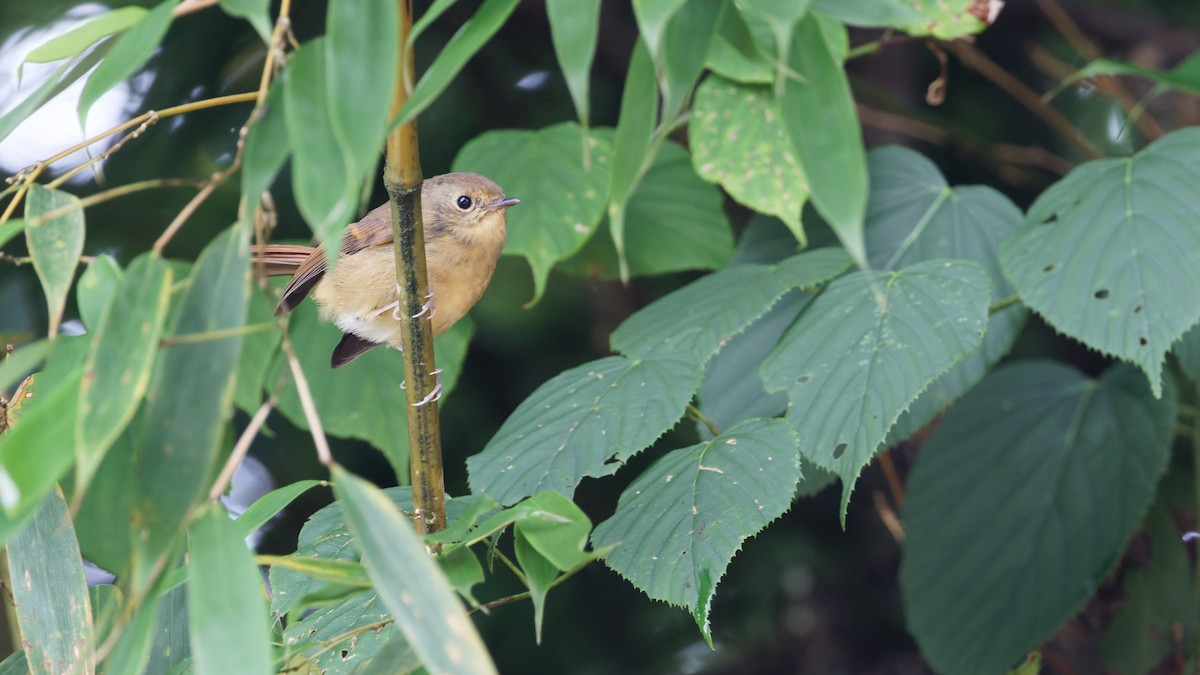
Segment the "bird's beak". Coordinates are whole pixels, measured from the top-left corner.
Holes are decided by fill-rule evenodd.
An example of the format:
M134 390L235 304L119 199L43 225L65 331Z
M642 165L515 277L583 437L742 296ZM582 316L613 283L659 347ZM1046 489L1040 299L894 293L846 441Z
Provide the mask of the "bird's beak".
M515 198L505 198L492 203L489 209L504 209L520 203L520 200Z

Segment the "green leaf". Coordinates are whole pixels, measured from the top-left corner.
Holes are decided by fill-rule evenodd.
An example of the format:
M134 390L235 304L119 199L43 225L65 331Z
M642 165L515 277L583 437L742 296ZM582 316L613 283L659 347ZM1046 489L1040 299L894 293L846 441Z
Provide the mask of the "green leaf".
M188 612L193 666L198 675L224 675L230 673L274 673L270 649L264 585L247 545L223 507L214 504L209 506L196 517L189 529L189 567L191 571L188 598Z
M409 122L430 105L458 74L466 63L505 23L517 4L519 0L485 0L474 16L459 29L441 49L434 61L423 74L395 120L393 126Z
M95 331L99 324L101 316L108 306L124 275L123 271L113 257L105 253L94 257L80 277L76 287L76 299L82 320L89 331Z
M354 586L362 588L371 588L371 582L363 566L359 563L351 561L300 556L279 556L263 555L258 557L257 563L277 567L283 567L304 575L323 581L346 586Z
M1099 59L1088 64L1069 79L1073 82L1086 78L1104 75L1133 75L1147 78L1160 85L1192 94L1200 94L1200 53L1194 53L1170 71L1161 71L1107 59Z
M420 662L412 648L397 629L391 628L379 632L383 638L376 654L370 657L362 657L361 650L359 656L365 659L359 662L352 671L352 675L395 675L417 671L420 667Z
M915 151L897 146L873 150L868 156L871 190L866 221L866 246L872 268L889 271L930 259L951 258L974 260L984 267L991 279L991 298L1009 298L1015 291L1004 278L999 264L999 242L1019 229L1024 215L1007 197L985 186L950 187L932 162ZM1027 312L1017 306L990 316L984 345L932 384L907 410L889 436L898 441L909 437L985 376L988 370L1008 352L1027 318Z
M24 405L19 422L0 437L0 503L5 517L0 519L0 541L5 540L33 515L45 497L74 461L74 427L81 374L77 372L56 386L44 388Z
M299 209L319 241L336 241L354 212L359 193L358 176L350 170L348 157L337 139L330 110L325 38L315 38L294 53L285 75L284 93L285 113L289 143L293 154L292 184Z
M122 631L120 636L109 654L101 664L101 673L145 673L145 667L148 659L160 606L167 606L171 605L156 594L150 594L144 599ZM174 598L172 593L168 598Z
M453 590L426 551L420 539L388 498L378 488L334 465L331 472L335 485L335 494L345 510L346 518L371 579L396 623L425 666L432 672L461 673L492 673L496 670L483 643Z
M891 274L855 273L832 282L809 306L801 318L788 331L760 369L768 391L788 390L789 404L788 417L799 435L801 452L814 463L837 474L843 481L842 519L859 472L868 463L901 413L939 376L981 345L986 325L991 281L977 262L938 260L922 262Z
M553 582L559 575L559 570L536 549L532 546L523 532L518 531L514 533L514 551L519 565L524 575L534 609L535 642L541 644L542 627L544 616L545 600Z
M797 76L786 79L779 97L779 105L793 148L808 182L809 195L816 209L828 222L854 261L862 267L866 266L863 226L868 189L868 177L860 127L845 72L822 32L817 18L810 14L798 24L788 60L789 67Z
M485 580L484 571L478 559L468 546L460 546L444 550L436 555L436 559L440 568L459 595L468 601L473 608L479 605L472 593L472 588Z
M276 357L282 335L280 331L272 329L243 335L242 349L237 370L234 398L236 405L248 414L254 414L262 403L264 388L273 392L279 380L266 381ZM248 300L246 324L250 325L272 323L275 319L273 312L277 300L255 285Z
M1044 192L1029 209L1024 229L1004 242L1001 251L1002 266L1026 305L1045 318L1055 329L1103 353L1136 364L1147 374L1156 395L1161 394L1163 361L1166 350L1200 319L1200 296L1190 290L1200 287L1200 230L1193 226L1200 217L1200 197L1193 188L1200 179L1200 128L1187 128L1165 136L1130 158L1093 161L1080 166Z
M545 490L554 490L569 496L585 476L602 477L616 472L627 458L643 450L675 424L700 383L700 365L687 355L665 352L643 360L608 357L566 371L542 385L517 408L480 454L468 458L469 480L473 493L485 493L505 505Z
M52 490L45 497L29 525L9 541L6 548L16 617L25 654L37 673L92 672L95 664L91 610L82 561L67 505L58 491Z
M600 0L546 0L546 9L557 59L574 103L580 124L586 129L589 119L589 81L598 38Z
M924 16L914 7L915 3L908 0L812 0L811 10L829 15L847 24L865 27L898 27L912 24L921 21Z
M235 523L239 536L248 537L254 532L267 523L302 494L313 488L325 484L321 481L315 480L302 480L271 491L257 499L236 518Z
M302 619L289 621L283 631L283 644L292 653L302 654L311 659L318 672L336 673L352 671L347 667L356 661L374 658L397 630L386 625L389 616L375 592L361 591L350 597L331 605L314 609ZM361 630L375 624L381 624L377 630ZM402 635L397 636L405 643Z
M796 434L785 420L750 420L708 442L670 452L635 479L620 498L615 515L595 528L592 545L599 547L614 546L604 557L606 564L652 598L689 609L706 640L710 642L709 613L715 588L740 545L790 508L793 491L800 476Z
M0 247L2 247L7 243L18 235L25 231L27 223L24 218L14 218L0 225Z
M633 0L632 5L641 38L645 45L648 53L655 64L661 64L661 46L668 23L671 17L684 6L687 0Z
M413 45L419 36L431 24L454 4L457 0L433 0L418 20L414 22L413 26L408 38L408 46Z
M634 275L646 275L696 269L717 269L725 266L731 255L733 243L730 223L724 211L723 199L718 189L700 179L692 167L688 152L672 141L663 145L626 206L619 213L625 228L627 272ZM610 207L608 225L602 225L577 256L564 264L566 268L589 277L619 278L620 262L614 244L605 229L612 227L614 212Z
M330 355L342 334L337 328L319 319L313 303L304 303L291 313L289 334L302 369L308 381L317 411L327 434L365 440L383 452L399 475L408 475L407 418L395 412L404 410L408 404L400 384L404 381L403 356L388 348L376 348L337 370L330 368ZM451 393L456 383L473 329L471 322L465 318L434 341L444 396ZM306 430L308 426L295 386L291 385L279 393L278 407L291 422ZM273 384L290 373L283 355L279 353L266 381ZM364 390L372 392L371 396L363 397Z
M0 663L0 675L28 675L31 671L24 651L14 651Z
M27 54L23 63L47 63L64 59L73 58L105 37L125 31L147 15L148 11L144 7L130 6L114 9L94 17L82 24L45 42Z
M78 494L84 492L108 448L132 419L148 387L166 317L173 274L159 254L150 251L133 261L96 326L84 368L84 376L79 394L79 412L75 427L76 468L74 489Z
M515 521L515 531L523 536L530 547L535 550L558 571L567 572L591 560L592 556L585 551L588 535L593 527L590 519L568 498L556 492L547 491L539 493L522 503L518 509L522 513Z
M1034 360L1000 368L959 402L924 445L909 479L909 499L904 511L905 536L900 578L909 628L934 669L941 672L1001 672L1051 636L1062 622L1078 611L1104 581L1146 512L1166 464L1174 429L1174 391L1157 400L1133 368L1117 366L1095 381L1062 364Z
M0 360L0 393L10 392L12 387L17 384L49 354L55 343L47 339L42 339L21 346Z
M826 248L800 254L775 265L738 265L706 276L652 303L631 316L611 335L612 348L631 357L648 358L664 351L687 355L700 364L707 362L729 338L739 333L773 306L790 289L817 285L844 271L850 264L842 250Z
M165 347L159 361L146 402L143 434L136 446L131 490L137 497L133 514L134 567L131 581L134 589L145 589L161 565L160 560L171 552L182 527L209 485L223 435L233 413L233 378L241 349L239 336ZM179 302L179 310L171 335L176 336L233 328L244 324L249 283L249 230L235 226L224 231L208 245L197 260L187 288Z
M252 215L261 198L263 192L269 190L289 154L290 150L286 112L285 77L272 82L265 104L258 109L256 120L248 132L242 170L242 198L247 201L247 218Z
M248 21L264 41L269 45L271 40L272 32L272 22L270 18L270 0L220 0L219 4L222 10L232 16L244 18Z
M30 188L26 201L26 242L45 295L50 319L49 333L51 337L57 334L65 304L83 246L85 234L83 211L78 198L73 195L34 184ZM59 214L49 218L44 216Z
M726 79L747 84L772 84L776 77L776 67L763 54L740 11L727 11L723 14L710 48L706 64L708 68Z
M1193 644L1197 630L1197 618L1194 611L1194 582L1191 578L1187 545L1181 541L1170 510L1161 500L1151 510L1145 527L1150 547L1149 561L1144 568L1131 570L1126 575L1123 586L1125 602L1101 639L1100 652L1104 664L1114 672L1129 675L1150 672L1177 648L1175 630L1182 629L1182 644Z
M633 191L654 157L651 142L658 114L658 95L654 65L644 42L639 40L634 47L622 95L618 123L613 141L613 154L611 163L608 196L608 212L612 241L615 247L620 278L627 282L629 274L625 243L625 207Z
M172 11L180 0L164 0L116 39L110 51L86 82L80 95L78 108L81 126L86 120L88 111L100 97L115 85L131 76L141 68L165 35L172 19Z
M134 457L135 440L143 425L143 414L139 413L112 445L101 461L87 491L83 493L70 495L71 501L78 504L74 518L81 549L86 559L123 579L131 570L132 538L130 528L124 527L114 531L112 523L129 523L138 499L128 483L135 470Z
M454 161L454 171L471 171L486 175L504 187L506 194L520 198L523 203L507 212L509 234L504 253L523 256L528 260L534 276L534 303L542 296L551 267L559 261L578 251L594 232L604 213L611 148L607 140L592 135L585 137L581 128L572 122L534 131L507 130L486 132L464 146ZM588 158L584 158L583 144L588 143Z
M683 5L669 19L663 38L661 58L662 122L668 125L683 112L689 97L701 73L721 15L729 3L724 0L692 0Z
M697 90L689 126L689 137L693 164L698 175L706 181L719 183L737 201L761 213L777 216L785 223L803 246L807 241L799 218L808 194L807 184L790 142L777 102L766 87L739 84L714 75L707 78Z
M1187 331L1174 346L1173 350L1184 373L1191 379L1194 384L1200 383L1200 323ZM0 389L4 388L4 378L0 378Z
M32 92L0 117L0 141L4 140L12 131L29 117L45 103L69 87L95 67L108 52L112 41L104 41L95 48L86 53L80 58L63 64L52 73ZM14 221L0 225L0 246L12 234L4 229Z
M398 4L393 0L331 0L328 6L325 56L327 72L333 75L327 79L328 101L333 130L349 162L351 177L357 182L377 165L388 128L388 118L399 65Z

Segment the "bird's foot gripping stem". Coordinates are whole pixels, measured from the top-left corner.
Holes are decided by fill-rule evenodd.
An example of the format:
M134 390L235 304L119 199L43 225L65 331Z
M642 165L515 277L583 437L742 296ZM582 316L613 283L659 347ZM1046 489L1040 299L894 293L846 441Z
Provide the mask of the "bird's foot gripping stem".
M417 314L413 314L411 318L418 318L424 315L428 312L431 320L436 315L436 309L433 304L434 300L434 293L432 289L427 292L426 300L421 309ZM392 315L395 320L401 320L400 311L400 304L398 301L387 307L392 308ZM402 288L397 283L397 290L398 294L402 294Z
M428 395L418 402L411 404L414 407L420 407L436 401L440 400L443 388L442 381L439 375L443 372L440 368L433 371L431 374L435 379L435 384L434 388ZM406 382L401 382L401 388L406 389Z

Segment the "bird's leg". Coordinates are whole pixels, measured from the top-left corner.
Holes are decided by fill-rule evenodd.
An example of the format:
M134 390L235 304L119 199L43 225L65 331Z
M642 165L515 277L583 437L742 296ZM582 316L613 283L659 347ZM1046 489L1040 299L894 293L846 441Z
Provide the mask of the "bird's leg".
M431 320L436 313L436 309L433 305L434 297L434 293L432 289L427 292L426 301L419 312L411 318L418 318L428 312Z
M442 369L438 368L430 374L435 378L435 388L424 398L418 402L411 404L414 407L420 407L436 401L440 400L442 392L442 382L440 376Z

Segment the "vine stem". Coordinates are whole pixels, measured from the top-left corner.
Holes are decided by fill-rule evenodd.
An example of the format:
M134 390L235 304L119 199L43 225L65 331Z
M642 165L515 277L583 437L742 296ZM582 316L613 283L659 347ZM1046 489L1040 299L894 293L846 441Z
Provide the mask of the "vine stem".
M391 130L386 139L386 161L383 177L391 205L397 284L403 291L401 298L401 330L406 388L410 477L418 532L424 534L444 529L446 525L443 464L437 400L433 395L437 385L431 314L422 307L429 296L421 202L422 171L420 165L416 121L412 120ZM409 39L412 28L412 0L397 0L399 8L400 65L395 83L389 119L394 119L407 101L415 73L413 54Z

